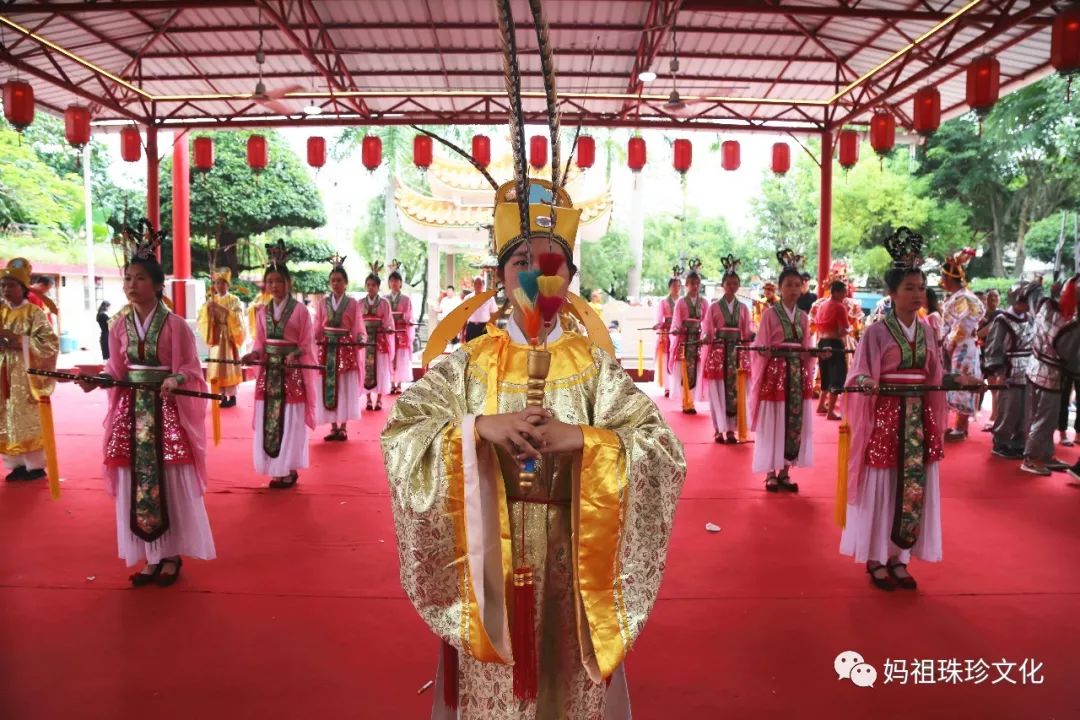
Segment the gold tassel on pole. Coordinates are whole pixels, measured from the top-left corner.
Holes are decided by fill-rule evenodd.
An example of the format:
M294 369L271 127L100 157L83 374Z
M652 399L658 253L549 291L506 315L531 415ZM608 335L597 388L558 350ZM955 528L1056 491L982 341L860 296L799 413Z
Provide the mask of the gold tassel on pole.
M689 410L694 407L694 403L691 390L689 386L687 362L685 357L680 361L682 378L682 394L683 410Z
M665 382L665 376L664 376L666 361L666 353L662 348L658 348L656 355L656 365L657 381L660 386L664 386Z
M40 424L46 460L46 468L50 497L54 500L59 500L60 494L58 459L55 438L54 424L50 396L37 397Z
M850 452L851 434L851 428L847 416L846 397L843 418L839 428L837 482L834 512L834 518L838 527L846 528L846 512L848 488L848 465Z
M737 436L740 443L744 443L749 440L748 431L747 404L747 381L748 371L743 368L737 368L736 392L737 412Z
M221 438L221 429L220 402L211 402L212 437L213 443L215 447L219 445ZM220 394L220 380L216 377L211 377L210 384L211 392L216 395ZM217 374L217 367L211 369L211 374Z
M643 374L643 364L644 350L643 339L639 338L638 345L638 356L637 373L639 380Z

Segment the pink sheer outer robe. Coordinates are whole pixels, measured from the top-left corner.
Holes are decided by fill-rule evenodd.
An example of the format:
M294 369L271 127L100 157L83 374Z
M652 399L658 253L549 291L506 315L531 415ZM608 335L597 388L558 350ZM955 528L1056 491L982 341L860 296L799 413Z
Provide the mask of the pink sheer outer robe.
M309 312L303 303L297 303L285 327L283 341L297 345L301 353L299 357L288 361L304 364L316 364L317 360L314 354L312 320ZM317 394L321 385L321 379L319 373L313 370L302 370L305 388L305 424L310 428L315 429L315 403ZM266 313L270 311L273 301L256 309L256 331L252 348L252 352L264 352L266 345Z
M766 370L771 357L765 352L751 352L751 376L749 406L751 429L756 430L757 420L763 385L767 375ZM767 346L774 347L785 343L783 327L775 312L786 312L780 303L763 312L755 342L755 347ZM809 319L807 313L799 311L796 316L796 322L801 322L802 334L802 346L807 349L812 348L812 339L809 329ZM816 361L812 355L806 353L803 357L803 369L804 377L808 376L812 377ZM805 423L810 418L804 418ZM804 396L804 400L811 399Z
M846 407L845 414L851 427L851 441L848 470L848 504L858 503L861 484L866 472L866 452L874 427L874 413L877 396L859 393L845 394ZM901 349L883 321L867 327L859 343L847 377L847 387L855 386L857 376L864 375L880 382L882 374L896 371L901 361ZM940 350L935 340L935 329L924 319L918 318L927 339L926 384L940 386L944 375ZM944 430L946 414L946 397L943 391L930 392L923 402L937 419L937 431L940 435ZM940 446L940 436L936 444Z
M684 336L679 334L687 324L694 324L690 317L690 310L686 296L678 300L675 306L671 327L671 350L668 356L668 371L676 384L675 387L681 387L682 370L679 359L681 347L685 340ZM706 400L706 395L703 377L703 372L706 356L703 345L697 345L698 353L697 378L693 396L693 400ZM701 322L702 330L699 334L699 339L705 339L704 324L710 309L708 300L699 295L700 311L699 318Z
M170 311L163 325L158 339L157 354L161 365L170 367L171 373L184 375L183 389L208 392L193 333L182 318ZM179 412L180 420L188 441L200 492L205 491L207 479L206 462L206 439L205 418L208 400L176 395L174 399ZM124 379L128 369L128 342L126 316L120 316L109 331L110 357L104 371L115 379ZM104 425L106 431L103 443L103 458L112 434L111 430L118 420L117 413L119 400L125 388L108 388L108 409ZM116 495L119 467L105 466L104 471L112 495Z

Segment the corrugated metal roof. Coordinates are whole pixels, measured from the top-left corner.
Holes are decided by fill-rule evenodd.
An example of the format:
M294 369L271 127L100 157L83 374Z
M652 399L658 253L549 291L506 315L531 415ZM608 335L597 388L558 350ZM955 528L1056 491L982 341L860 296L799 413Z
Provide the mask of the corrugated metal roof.
M562 92L590 95L568 99L563 111L573 124L674 124L722 127L796 120L865 121L876 107L892 107L903 124L910 115L910 97L922 85L939 83L944 110L963 112L965 65L982 52L998 52L1004 83L1023 83L1044 73L1049 58L1051 1L1015 2L1005 18L987 0L924 40L923 46L859 83L831 114L823 105L855 78L867 73L969 3L951 0L935 10L915 0L787 0L767 6L716 2L717 11L706 11L703 0L550 0L545 4ZM366 112L359 121L375 124L406 119L421 122L501 122L504 100L494 7L490 2L410 0L298 0L292 3L239 4L234 0L141 0L125 10L126 0L98 0L80 7L68 0L52 11L46 5L15 2L0 10L8 48L23 27L37 32L0 57L32 78L38 98L52 110L97 97L96 118L145 120L145 105L128 99L118 106L103 91L97 75L111 88L118 86L106 74L118 75L159 100L153 106L171 122L206 119L259 120L271 111L247 97L224 99L202 97L216 92L246 96L254 90L260 68L254 57L261 38L266 57L261 69L268 92L297 86L312 92L353 91ZM525 91L542 91L543 84L527 0L513 0ZM658 74L638 106L635 67L649 68ZM684 97L712 97L677 109L664 104L674 86ZM525 98L527 112L542 112L542 99ZM297 96L285 104L297 111L313 100ZM677 51L680 63L678 78L668 68ZM49 43L76 54L79 61L61 55ZM671 18L665 13L679 4L683 8ZM289 8L288 19L276 15L283 6Z

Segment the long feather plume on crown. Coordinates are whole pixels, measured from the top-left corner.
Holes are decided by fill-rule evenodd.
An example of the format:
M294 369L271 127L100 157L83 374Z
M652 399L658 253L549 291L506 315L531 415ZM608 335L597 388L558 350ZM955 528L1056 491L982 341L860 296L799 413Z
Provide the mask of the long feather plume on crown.
M893 260L892 267L900 269L911 269L916 270L921 268L924 261L922 253L924 245L923 237L906 226L900 226L885 242L885 246Z
M702 262L699 258L694 258L688 261L688 275L695 275L699 277L701 274Z
M499 185L487 170L473 158L471 154L467 152L452 142L436 134L415 125L409 126L418 132L428 136L439 142L465 159L487 180L494 190L498 189Z
M549 27L543 9L541 0L528 0L532 14L537 38L546 99L546 107L551 143L551 183L553 188L560 188L561 158L560 130L561 122L560 111L557 94L553 52L550 40Z
M496 5L501 46L504 62L504 77L508 98L508 110L516 189L516 198L521 218L521 236L527 239L530 235L530 224L527 159L525 153L525 133L520 82L520 70L518 62L515 27L510 0L496 0Z
M805 260L805 256L797 254L789 248L785 248L776 253L777 259L783 269L792 269L799 270Z
M683 268L679 265L675 265L672 269L672 279L681 279L684 274Z
M337 270L344 270L344 262L347 256L343 256L336 252L335 252L326 259L331 265L331 273Z
M370 276L379 277L384 267L383 263L377 260L370 263Z
M113 244L121 251L123 265L135 260L156 260L156 253L165 238L165 234L154 230L153 226L147 218L143 217L131 224L126 222L110 224L113 231Z
M963 267L976 257L976 250L970 247L965 247L957 252L947 256L946 257L942 267L942 272L947 275L962 282L966 282L966 273Z

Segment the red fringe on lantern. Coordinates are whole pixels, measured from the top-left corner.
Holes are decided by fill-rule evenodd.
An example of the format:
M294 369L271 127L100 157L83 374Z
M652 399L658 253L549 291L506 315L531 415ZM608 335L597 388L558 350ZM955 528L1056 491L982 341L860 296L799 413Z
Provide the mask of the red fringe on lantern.
M455 711L458 707L459 698L458 681L458 654L456 648L444 641L442 645L443 693L443 701L447 708Z
M514 655L513 678L513 691L516 698L524 700L536 700L538 689L538 658L535 634L535 590L531 568L521 567L514 570L512 646Z

